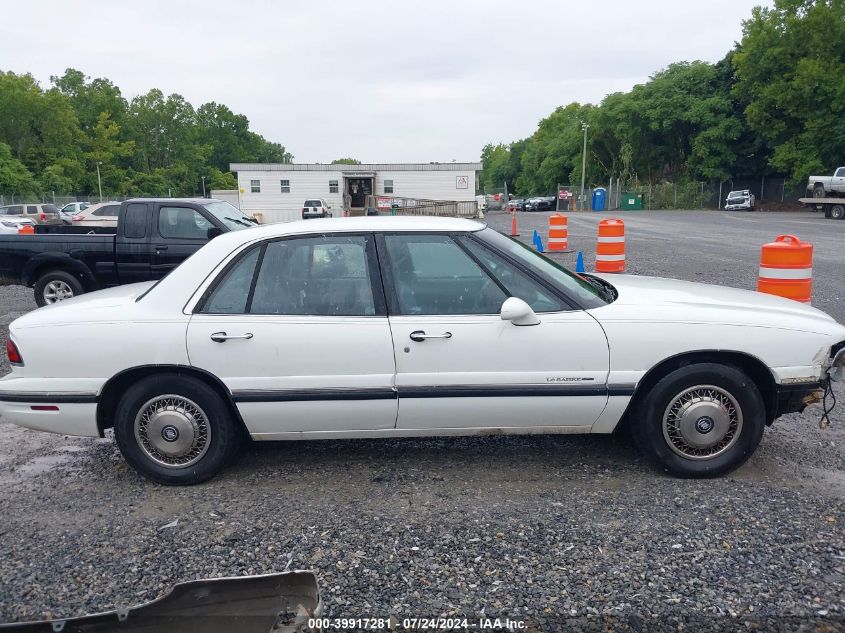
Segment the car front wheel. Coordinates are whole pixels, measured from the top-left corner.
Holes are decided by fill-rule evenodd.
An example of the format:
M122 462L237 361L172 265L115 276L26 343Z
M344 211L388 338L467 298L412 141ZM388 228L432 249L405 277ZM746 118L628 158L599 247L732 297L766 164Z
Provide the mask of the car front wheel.
M672 474L681 477L715 477L730 472L744 463L752 454L761 440L765 424L765 407L761 394L751 379L743 372L732 366L709 363L698 363L679 368L662 378L639 402L635 408L631 431L635 442L643 453Z
M141 474L154 481L168 485L184 485L200 483L213 477L237 454L241 437L240 428L231 415L227 404L219 394L205 383L193 377L174 374L164 374L141 380L128 390L118 404L114 425L116 441L126 460Z

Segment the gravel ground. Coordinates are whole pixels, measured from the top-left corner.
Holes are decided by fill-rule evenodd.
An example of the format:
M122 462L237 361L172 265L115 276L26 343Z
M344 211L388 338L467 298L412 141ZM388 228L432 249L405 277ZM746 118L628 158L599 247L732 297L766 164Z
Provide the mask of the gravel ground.
M460 614L474 620L483 615L525 619L531 630L845 630L845 406L838 404L829 430L818 429L818 406L777 421L750 462L727 478L705 481L676 480L654 471L622 437L553 436L345 441L251 445L235 465L209 483L189 488L167 488L144 481L127 467L112 441L43 434L0 423L0 621L69 616L152 599L176 582L203 577L263 573L300 568L316 570L329 617L406 617ZM845 225L808 214L634 213L624 215L628 231L629 271L753 288L760 245L781 233L796 233L816 246L814 304L845 321L841 266ZM583 249L590 269L598 214L570 215L571 247ZM34 307L29 288L0 288L1 326ZM520 216L522 239L530 240L532 228L546 229L547 213ZM509 228L509 217L491 214L489 224ZM574 265L574 253L559 256Z

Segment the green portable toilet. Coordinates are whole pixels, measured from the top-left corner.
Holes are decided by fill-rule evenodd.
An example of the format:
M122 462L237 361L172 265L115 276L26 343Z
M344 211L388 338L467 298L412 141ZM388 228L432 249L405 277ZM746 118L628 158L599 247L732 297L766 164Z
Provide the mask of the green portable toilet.
M643 210L643 193L622 193L620 201L620 209L625 210Z

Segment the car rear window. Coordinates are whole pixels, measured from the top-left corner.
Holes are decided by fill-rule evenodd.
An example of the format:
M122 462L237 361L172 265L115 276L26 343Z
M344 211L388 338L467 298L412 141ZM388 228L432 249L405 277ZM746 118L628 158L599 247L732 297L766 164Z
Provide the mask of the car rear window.
M51 204L46 204L42 206L43 211L47 213L52 213L54 214L59 212L59 210L55 205Z
M321 207L322 205L320 200L306 200L306 201L303 206L310 207Z

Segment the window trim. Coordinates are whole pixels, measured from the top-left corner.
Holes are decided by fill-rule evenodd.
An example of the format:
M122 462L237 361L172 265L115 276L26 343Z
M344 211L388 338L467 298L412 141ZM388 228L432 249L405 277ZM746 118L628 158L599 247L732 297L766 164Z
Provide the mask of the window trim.
M570 310L577 310L586 311L595 308L582 305L577 297L570 295L566 288L547 279L531 267L527 266L521 261L513 257L508 253L500 250L475 234L481 231L469 233L462 233L491 250L492 250L534 280L546 288L565 303L570 306Z
M250 179L250 193L261 193L261 183L260 179Z
M380 271L377 252L376 235L366 231L352 232L308 233L275 237L247 244L239 251L235 253L209 284L189 312L210 317L230 317L235 316L251 318L302 318L331 319L340 318L344 319L383 318L388 316L384 286ZM262 249L254 270L247 301L246 308L250 308L267 245L274 242L312 238L331 238L334 237L365 237L365 254L373 298L374 314L368 315L267 314L263 313L207 313L203 311L210 297L226 277L229 271L255 248Z
M335 194L339 193L339 180L329 180L329 193L335 193Z
M291 189L290 180L288 179L280 179L280 193L291 193ZM287 185L283 184L287 182Z

